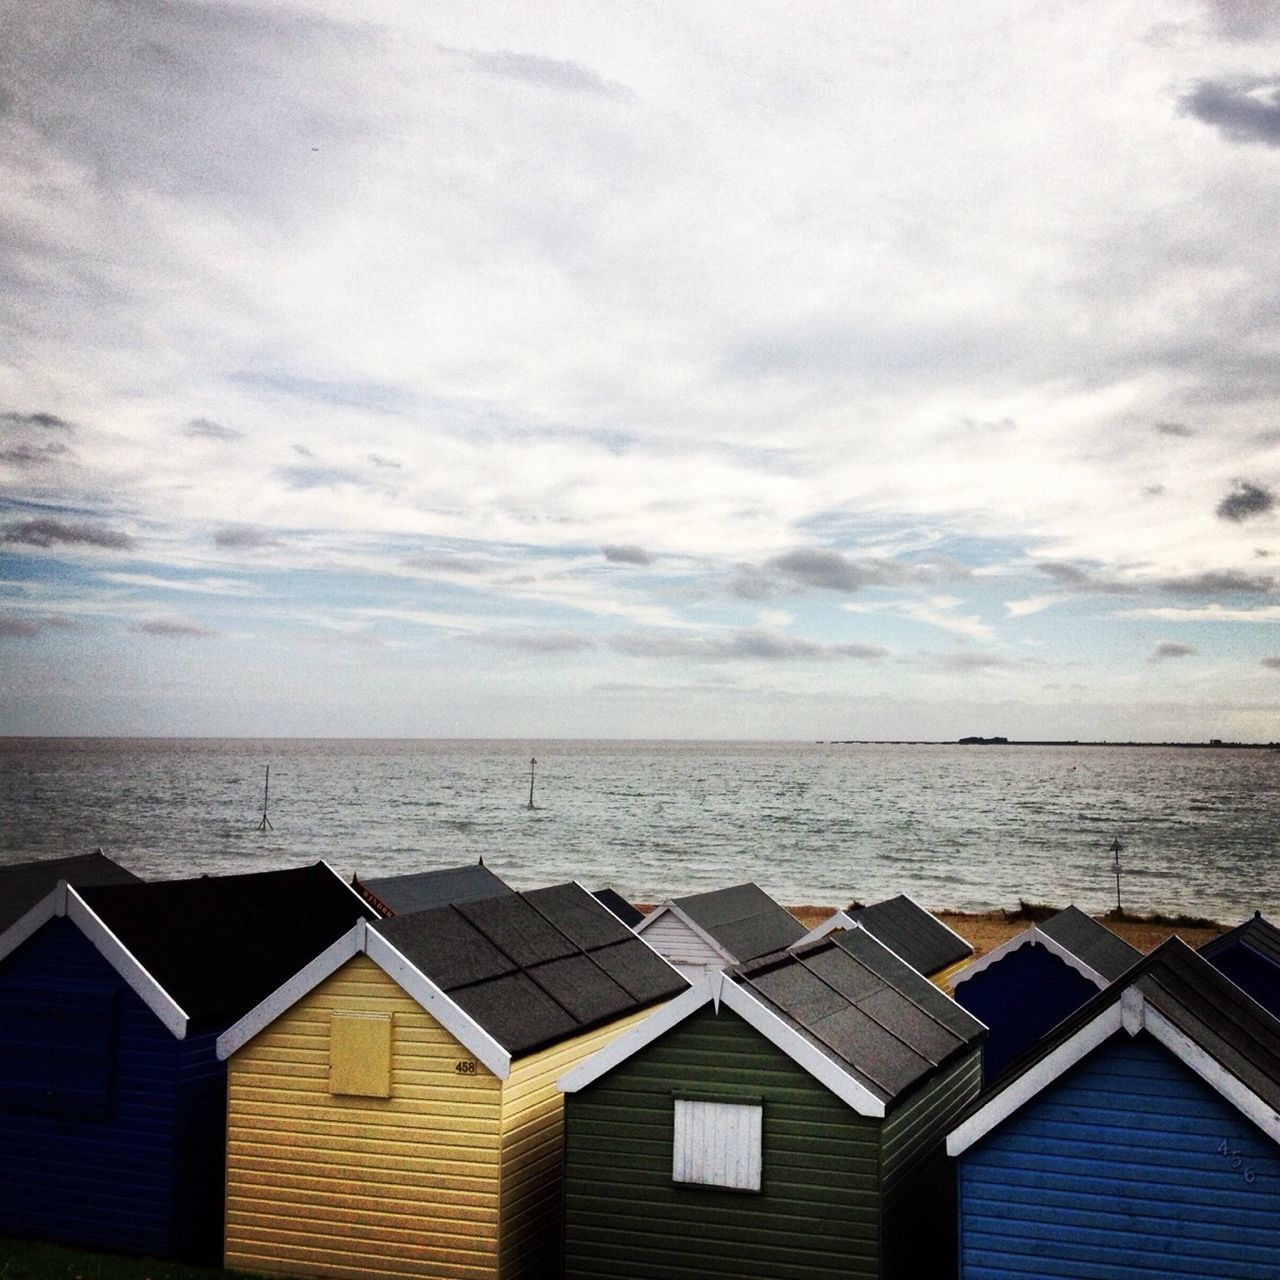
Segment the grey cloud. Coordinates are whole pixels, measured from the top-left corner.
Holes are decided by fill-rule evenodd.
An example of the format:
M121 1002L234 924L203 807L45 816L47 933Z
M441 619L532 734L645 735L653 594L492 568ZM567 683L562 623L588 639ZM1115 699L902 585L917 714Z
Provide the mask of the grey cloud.
M1193 656L1199 652L1195 646L1175 641L1164 641L1157 644L1148 660L1152 663L1157 663L1165 660Z
M0 460L19 467L30 467L53 461L69 453L69 447L61 442L54 441L41 445L19 444L0 451Z
M1190 427L1181 423L1169 421L1159 421L1154 424L1154 429L1157 434L1173 437L1186 438L1193 436L1196 432Z
M1166 490L1164 485L1156 483L1145 486L1142 491L1144 497L1153 498L1159 497L1165 494Z
M129 631L159 637L200 638L214 637L217 633L196 623L179 619L154 619L140 621L131 625Z
M962 674L1014 668L1016 663L998 654L985 651L963 650L953 653L933 656L929 659L930 665L943 671Z
M709 661L744 660L770 661L852 659L876 660L887 656L887 650L876 646L857 644L824 645L763 628L747 628L725 636L704 636L678 632L642 631L613 637L608 644L616 651L632 657L678 657Z
M223 425L208 418L199 417L189 421L183 429L184 434L193 438L203 438L224 441L229 441L243 438L243 433L235 429Z
M851 593L868 586L893 585L924 580L932 576L931 571L894 561L881 559L855 560L840 553L819 549L799 549L774 558L767 562L769 568L788 581L802 585L846 593Z
M1221 500L1215 510L1220 518L1236 522L1240 522L1252 517L1270 512L1276 504L1276 497L1271 490L1263 486L1246 481L1237 481L1231 492Z
M1227 39L1246 41L1264 38L1280 28L1280 14L1273 0L1206 0L1209 12L1215 20L1219 33Z
M234 550L249 550L282 546L279 540L266 532L257 528L237 526L238 527L225 527L214 531L213 538L215 545L223 549Z
M1262 659L1262 665L1269 669L1280 670L1280 656L1270 656Z
M354 473L340 469L320 466L308 467L300 467L280 468L277 473L283 482L293 489L304 490L326 487L335 487L346 484L359 485L363 483L360 477Z
M370 463L378 467L388 469L403 469L403 463L387 458L375 453L371 453L366 456Z
M1276 586L1276 578L1266 575L1251 575L1232 570L1223 570L1167 579L1159 584L1162 590L1175 593L1202 596L1236 593L1256 594L1272 591Z
M490 567L489 563L477 556L469 556L443 552L423 554L408 558L403 562L405 567L429 573L448 573L470 575L480 574Z
M592 638L572 632L558 631L537 631L516 633L491 633L467 638L473 643L525 652L549 654L581 652L595 649L597 645Z
M41 517L10 524L0 531L0 543L21 544L47 548L56 544L80 544L112 549L128 549L134 545L134 540L126 533L82 523L70 523L46 517Z
M557 90L595 95L621 101L631 101L635 95L628 87L603 78L597 73L575 62L507 51L489 52L440 46L443 52L460 56L482 72L503 78Z
M0 616L0 638L20 638L33 636L39 633L41 629L40 623L30 618L11 616Z
M1202 80L1180 100L1184 112L1219 130L1230 141L1246 143L1262 143L1269 146L1280 146L1280 76L1248 79Z
M629 564L641 566L647 566L653 563L654 557L641 547L631 544L607 544L601 547L601 551L605 559L613 563Z
M1122 594L1132 589L1121 582L1085 571L1074 565L1064 562L1039 562L1035 565L1038 570L1054 580L1061 588L1082 593L1111 594Z
M72 424L57 415L45 412L37 412L24 414L13 411L7 411L0 415L0 423L7 427L16 428L20 427L69 432L75 431Z

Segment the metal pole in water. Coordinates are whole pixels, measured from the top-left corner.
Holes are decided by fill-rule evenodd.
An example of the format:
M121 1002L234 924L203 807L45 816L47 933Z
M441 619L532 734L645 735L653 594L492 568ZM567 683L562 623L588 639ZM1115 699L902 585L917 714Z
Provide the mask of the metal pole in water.
M536 763L536 758L531 758L529 793L529 798L527 807L531 809L535 808L534 801L534 774Z
M257 827L258 831L274 830L268 816L269 776L270 768L268 763L266 770L264 785L264 793L262 817L260 822Z
M1121 914L1120 878L1121 874L1120 854L1124 848L1117 836L1110 849L1113 855L1113 863L1111 869L1116 878L1116 915Z

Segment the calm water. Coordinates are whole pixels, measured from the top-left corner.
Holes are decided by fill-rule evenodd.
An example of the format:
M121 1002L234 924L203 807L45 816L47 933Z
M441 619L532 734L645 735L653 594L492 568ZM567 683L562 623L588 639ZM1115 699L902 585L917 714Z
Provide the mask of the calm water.
M1022 897L1102 911L1116 903L1109 848L1117 836L1124 845L1121 894L1128 909L1184 911L1235 921L1256 908L1280 916L1280 752L1230 749L906 746L729 743L300 740L0 740L0 863L102 849L148 879L262 869L325 859L342 874L383 875L483 859L517 889L575 878L592 887L607 884L640 901L754 879L783 902L838 904L908 892L927 905L975 908L1013 905ZM272 831L257 831L268 764ZM536 756L535 809L528 809L530 756Z

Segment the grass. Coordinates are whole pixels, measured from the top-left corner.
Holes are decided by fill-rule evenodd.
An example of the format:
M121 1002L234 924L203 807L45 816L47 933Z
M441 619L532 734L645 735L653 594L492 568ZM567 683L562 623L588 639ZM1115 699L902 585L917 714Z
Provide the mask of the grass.
M1013 911L1005 910L1003 914L1007 920L1014 921L1026 920L1036 922L1045 920L1056 914L1060 908L1049 904L1032 902L1020 897L1018 908Z
M1211 919L1185 914L1170 915L1158 912L1146 915L1130 912L1117 908L1106 913L1106 918L1134 924L1149 924L1170 927L1214 929L1222 929L1221 923Z
M224 1280L245 1274L224 1271L220 1268L131 1256L101 1254L34 1241L0 1239L0 1280L212 1280L216 1277Z

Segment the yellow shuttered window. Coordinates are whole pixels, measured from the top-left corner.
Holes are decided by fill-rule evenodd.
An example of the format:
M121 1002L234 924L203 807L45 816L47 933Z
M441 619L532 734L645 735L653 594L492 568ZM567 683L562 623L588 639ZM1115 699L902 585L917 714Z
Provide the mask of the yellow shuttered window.
M336 1011L332 1014L330 1034L330 1092L337 1095L360 1096L387 1098L391 1096L391 1067L392 1015L356 1013Z

